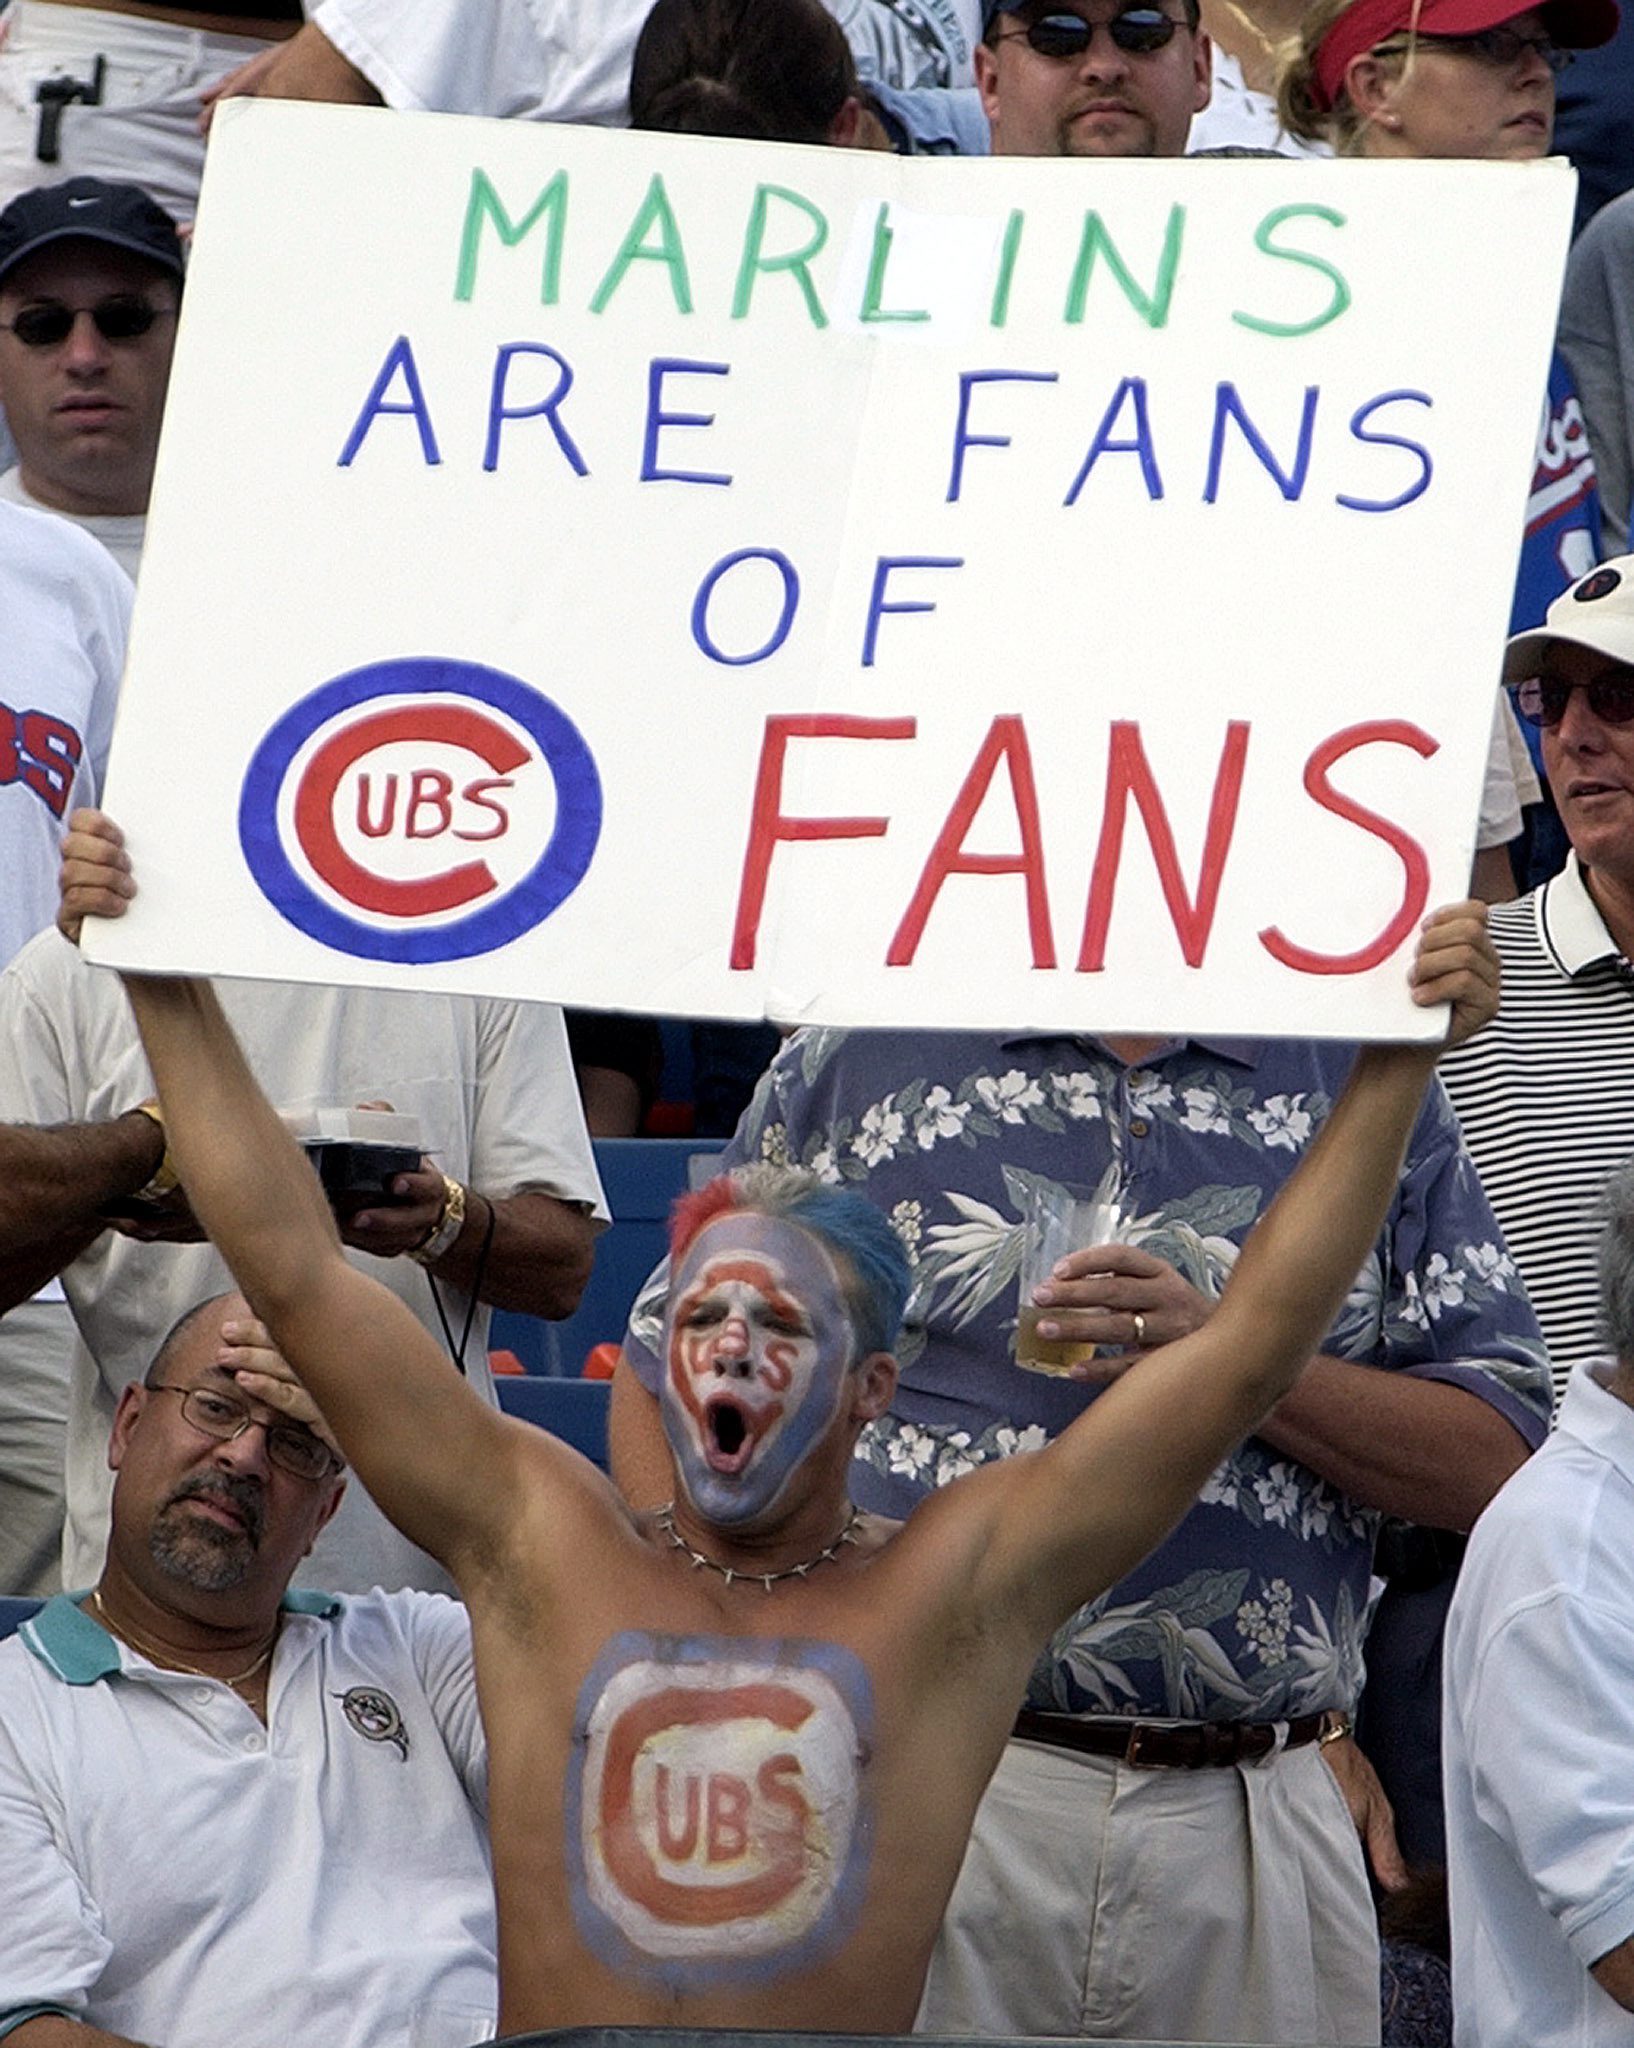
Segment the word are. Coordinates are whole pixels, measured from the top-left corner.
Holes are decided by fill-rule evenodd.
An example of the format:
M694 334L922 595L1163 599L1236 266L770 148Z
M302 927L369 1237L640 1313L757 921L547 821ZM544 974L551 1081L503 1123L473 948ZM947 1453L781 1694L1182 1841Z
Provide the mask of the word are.
M542 445L553 464L580 480L593 474L583 424L568 413L577 372L567 357L545 341L503 342L495 352L485 416L459 422L461 436L481 437L481 470L493 474L507 457L525 459ZM1320 386L1307 386L1292 404L1286 389L1250 400L1231 379L1214 385L1205 457L1189 464L1205 505L1221 503L1229 478L1257 470L1270 479L1285 502L1299 502L1307 487L1324 395ZM733 372L729 363L663 356L649 359L637 481L729 489L737 479L727 470L703 465L696 438L716 425L716 412L693 409L702 399L671 397L671 385L708 379L717 393ZM1149 500L1160 501L1168 494L1164 468L1173 466L1154 425L1152 394L1146 377L1125 375L1086 422L1076 423L1077 439L1062 464L1063 506L1077 505L1097 467L1109 457L1133 461ZM1390 513L1410 504L1429 488L1434 466L1428 448L1404 430L1403 406L1428 411L1433 401L1424 391L1396 388L1371 394L1351 409L1342 432L1375 471L1374 450L1390 451L1371 491L1340 490L1333 502L1357 513ZM351 469L385 420L409 422L426 468L441 467L448 420L440 431L412 340L401 334L393 340L341 448L337 466ZM970 450L1008 448L1012 442L991 417L996 402L986 386L1059 384L1057 371L984 369L960 373L948 458L947 502L961 501ZM691 435L683 454L675 452L680 435Z

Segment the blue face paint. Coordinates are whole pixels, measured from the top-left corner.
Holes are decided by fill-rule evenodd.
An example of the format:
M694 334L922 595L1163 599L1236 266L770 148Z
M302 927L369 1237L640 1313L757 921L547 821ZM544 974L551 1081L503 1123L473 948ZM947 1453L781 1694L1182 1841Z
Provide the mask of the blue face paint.
M839 1408L856 1343L839 1269L819 1239L795 1223L735 1210L713 1219L690 1243L672 1279L665 1331L666 1365L661 1397L663 1422L688 1498L706 1520L725 1528L751 1526L771 1512L796 1469L822 1439Z

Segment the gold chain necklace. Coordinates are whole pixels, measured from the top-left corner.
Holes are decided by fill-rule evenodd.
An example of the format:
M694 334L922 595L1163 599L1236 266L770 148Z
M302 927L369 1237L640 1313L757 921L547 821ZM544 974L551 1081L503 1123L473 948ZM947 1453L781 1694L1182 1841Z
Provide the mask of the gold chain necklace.
M674 1515L675 1503L673 1499L655 1512L656 1523L671 1545L689 1557L694 1568L705 1568L717 1574L729 1585L735 1581L758 1581L768 1593L776 1583L793 1578L804 1578L820 1564L833 1560L841 1549L858 1541L857 1528L862 1516L856 1506L851 1505L847 1520L836 1538L809 1560L774 1572L763 1573L739 1571L722 1565L688 1543L675 1526Z
M275 1624L271 1638L251 1665L237 1675L215 1674L184 1662L170 1653L146 1641L127 1625L115 1625L102 1600L99 1588L92 1588L90 1601L107 1630L162 1667L207 1679L216 1679L235 1689L257 1674L269 1661L278 1640L279 1625Z

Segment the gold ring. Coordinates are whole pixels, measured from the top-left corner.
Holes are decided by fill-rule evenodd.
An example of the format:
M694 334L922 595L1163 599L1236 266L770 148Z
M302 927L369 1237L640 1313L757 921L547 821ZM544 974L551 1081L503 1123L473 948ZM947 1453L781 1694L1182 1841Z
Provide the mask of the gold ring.
M1143 1346L1145 1341L1146 1320L1142 1312L1133 1312L1132 1318L1134 1327L1134 1342L1137 1347Z

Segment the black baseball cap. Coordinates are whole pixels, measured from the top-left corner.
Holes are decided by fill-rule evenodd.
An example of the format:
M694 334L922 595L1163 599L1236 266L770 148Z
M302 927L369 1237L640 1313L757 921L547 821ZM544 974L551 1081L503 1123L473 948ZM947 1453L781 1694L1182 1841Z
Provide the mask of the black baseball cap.
M148 259L180 280L184 272L183 246L175 219L140 187L84 176L21 193L0 212L0 281L20 261L41 248L62 240L83 239L127 250Z

